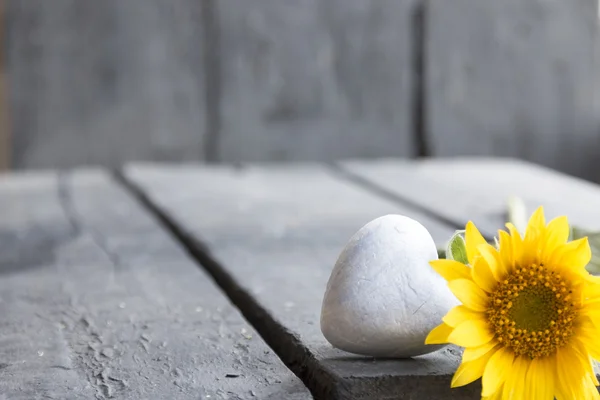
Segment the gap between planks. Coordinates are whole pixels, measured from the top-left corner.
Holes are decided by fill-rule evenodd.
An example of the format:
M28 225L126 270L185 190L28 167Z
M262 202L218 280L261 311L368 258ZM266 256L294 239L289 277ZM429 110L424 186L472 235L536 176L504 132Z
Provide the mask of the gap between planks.
M113 171L114 179L119 183L150 213L156 217L166 230L174 236L193 259L198 263L198 267L204 268L235 306L289 369L300 378L311 392L315 399L343 398L338 391L343 392L343 382L326 370L302 343L299 339L289 333L285 327L277 322L270 316L269 312L262 307L251 294L237 284L235 280L220 263L215 260L207 246L195 238L152 202L143 190L137 184L126 177L122 170ZM318 385L308 385L308 382L318 381ZM317 393L314 388L320 388Z
M205 269L225 294L289 369L300 378L311 392L315 399L343 398L349 392L346 381L328 369L309 349L301 340L289 332L287 328L273 317L247 289L243 288L211 252L207 245L198 239L157 204L150 197L141 186L126 176L123 170L112 171L115 178L145 209L156 217L163 225L180 243L194 260L198 263L198 267ZM428 215L445 225L459 229L460 225L456 220L450 220L408 199L403 198L372 183L335 164L319 164L336 179L343 181L371 195Z
M420 204L407 197L404 197L399 194L373 182L353 172L349 169L337 163L327 164L331 172L342 179L374 195L385 199L397 204L405 206L429 215L431 217L441 223L452 227L456 229L464 229L464 224L459 219L449 218L426 206ZM490 237L486 237L487 240L494 240Z

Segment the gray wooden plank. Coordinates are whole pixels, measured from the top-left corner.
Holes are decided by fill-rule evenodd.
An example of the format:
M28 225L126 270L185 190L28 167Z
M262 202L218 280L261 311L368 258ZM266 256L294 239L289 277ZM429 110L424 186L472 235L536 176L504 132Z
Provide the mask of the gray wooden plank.
M464 226L468 220L473 220L485 235L491 238L496 235L497 230L504 227L509 196L518 196L523 199L530 213L540 205L544 205L547 216L567 215L571 223L583 228L600 229L600 186L538 165L520 160L505 158L453 158L451 159L432 159L416 162L408 162L390 159L371 162L358 161L348 161L341 164L343 168L357 177L406 201L418 204L425 209L455 223L457 227Z
M200 398L235 399L307 399L311 396L300 380L289 371L207 275L137 202L101 171L89 170L58 176L53 173L21 174L0 178L0 397L10 399L196 399Z
M275 0L219 0L216 18L220 21L221 61L221 128L219 140L219 158L224 161L304 161L315 160L326 161L346 157L407 156L413 154L412 131L412 61L412 19L417 0L386 0L371 2L356 0L317 0L286 2Z
M507 156L521 158L595 181L600 181L597 157L600 146L600 40L596 3L588 0L563 1L559 0L503 0L488 2L473 0L433 0L428 2L426 32L426 110L429 147L432 156Z
M450 379L458 363L460 353L454 346L415 359L375 361L368 357L355 356L332 348L321 334L319 326L320 308L327 280L339 253L352 234L371 219L390 213L406 214L422 222L437 241L446 241L454 231L426 214L376 196L342 179L331 171L317 165L308 164L267 166L253 165L237 169L226 167L165 166L148 164L129 165L124 174L144 199L150 203L210 271L219 283L278 354L305 382L315 397L321 399L468 399L477 397L477 386L450 390Z
M194 0L177 0L166 2L159 0L53 0L7 0L7 61L13 139L13 167L20 168L67 167L85 164L116 166L125 161L136 160L200 160L203 156L204 111L202 53L201 2Z
M7 24L6 17L6 0L0 1L0 27L1 31L0 38L2 44L0 46L0 171L6 170L10 167L11 151L11 136L9 119L8 98L8 91L6 63L6 28Z

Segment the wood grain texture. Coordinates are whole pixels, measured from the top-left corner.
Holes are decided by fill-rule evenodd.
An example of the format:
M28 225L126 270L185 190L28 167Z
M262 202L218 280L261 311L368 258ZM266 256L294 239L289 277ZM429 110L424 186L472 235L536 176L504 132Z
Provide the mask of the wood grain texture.
M88 164L114 166L129 160L200 160L203 156L204 108L200 2L195 0L178 0L167 2L156 0L53 0L7 0L7 65L10 82L10 102L13 136L13 165L17 168L65 167Z
M321 302L329 275L341 249L354 232L374 218L390 213L405 214L421 221L438 241L445 240L453 233L453 229L409 207L380 198L345 181L318 165L248 166L237 170L225 167L202 168L181 166L132 165L126 169L126 176L173 226L189 247L193 248L219 283L278 354L304 381L317 399L473 399L480 389L476 384L467 388L450 390L449 381L457 365L459 352L453 347L410 360L377 360L353 355L333 349L320 332L319 323Z
M52 173L15 175L0 180L0 328L0 397L15 400L48 399L252 399L309 399L310 395L300 381L280 361L210 279L132 198L101 172L91 170L58 176Z
M587 229L600 229L600 189L598 185L520 160L507 159L465 158L463 159L434 159L418 162L406 162L395 160L380 160L376 162L350 161L342 164L343 168L358 177L406 201L417 204L422 208L453 222L457 228L463 229L468 220L473 220L483 233L490 238L497 236L497 230L504 227L509 196L519 196L525 201L529 213L542 204L545 208L548 218L559 215L567 215L573 224Z
M0 0L0 87L0 171L6 170L10 167L12 154L11 147L11 139L8 103L8 85L6 61L6 33L7 29L6 6L6 0Z
M431 155L444 157L461 155L517 157L585 178L600 181L597 157L600 152L600 41L596 5L588 0L563 1L559 0L503 0L488 2L473 0L433 0L428 3L426 33L426 111Z
M221 58L221 130L219 140L219 159L225 161L256 161L331 160L345 157L408 156L413 154L412 132L412 19L416 0L386 0L373 2L340 0L285 1L273 0L219 0L217 4L220 24Z

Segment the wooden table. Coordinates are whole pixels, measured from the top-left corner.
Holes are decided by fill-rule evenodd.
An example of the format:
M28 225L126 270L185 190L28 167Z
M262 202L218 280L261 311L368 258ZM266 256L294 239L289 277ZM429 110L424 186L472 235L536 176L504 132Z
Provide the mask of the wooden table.
M567 214L574 223L587 228L600 228L600 189L595 185L515 160L457 159L416 162L393 160L348 162L333 166L306 164L230 166L130 165L116 175L100 170L78 170L67 172L37 172L5 175L0 184L0 399L400 399L479 399L477 385L451 390L448 383L459 361L459 351L452 347L411 360L375 360L334 350L320 334L319 317L322 295L333 264L348 238L369 220L388 213L405 214L421 221L440 244L472 218L489 238L503 225L508 195L521 195L531 209L543 203L549 216Z

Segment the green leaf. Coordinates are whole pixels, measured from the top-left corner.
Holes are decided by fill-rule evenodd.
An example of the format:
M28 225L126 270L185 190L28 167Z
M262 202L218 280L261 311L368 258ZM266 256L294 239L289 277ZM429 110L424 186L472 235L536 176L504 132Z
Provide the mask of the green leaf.
M575 240L580 239L587 236L589 236L595 234L591 231L571 225L570 240Z
M595 232L586 230L575 226L571 226L571 231L570 240L575 240L580 239L587 236L589 244L591 249L592 255L590 262L586 267L589 272L594 275L600 275L600 232Z
M464 241L463 235L464 231L457 231L450 239L447 246L446 252L446 256L448 259L455 260L464 264L468 264L468 260L467 256L465 240Z

